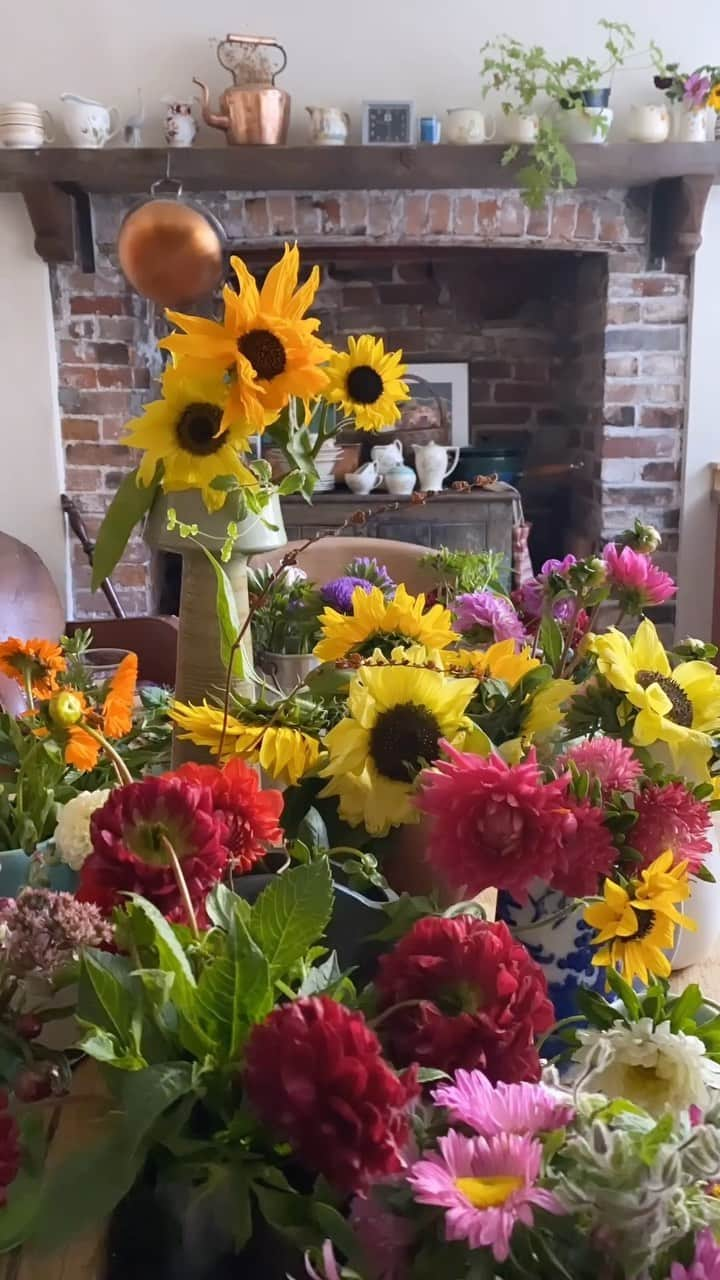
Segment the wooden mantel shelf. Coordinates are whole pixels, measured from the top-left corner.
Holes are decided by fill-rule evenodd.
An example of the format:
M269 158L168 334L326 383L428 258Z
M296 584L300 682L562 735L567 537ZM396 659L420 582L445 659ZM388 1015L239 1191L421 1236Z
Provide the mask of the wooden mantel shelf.
M497 143L474 146L376 146L312 147L221 146L180 149L143 148L0 150L0 192L20 192L26 201L36 234L36 249L48 261L68 261L79 251L85 269L92 269L92 240L89 197L94 194L146 194L152 183L167 176L181 180L185 191L281 192L286 191L516 189L518 163L503 168L500 162L505 148ZM697 248L703 209L711 186L720 179L720 143L647 145L635 143L613 143L606 145L577 145L573 149L580 189L608 190L653 187L662 242L672 244L677 230L686 237L690 252Z

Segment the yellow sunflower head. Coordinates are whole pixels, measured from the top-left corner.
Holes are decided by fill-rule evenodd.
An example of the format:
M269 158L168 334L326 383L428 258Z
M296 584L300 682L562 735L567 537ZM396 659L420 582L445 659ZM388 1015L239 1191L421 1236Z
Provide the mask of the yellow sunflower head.
M669 851L664 853L642 872L640 879L631 881L626 889L609 878L604 881L603 899L586 906L584 920L599 932L592 941L599 949L593 959L593 965L618 969L630 984L637 976L646 985L650 977L668 977L671 971L670 960L667 953L673 949L676 926L695 931L696 922L677 910L676 904L686 901L689 896L687 863L680 863L673 867L673 854Z
M410 398L409 385L402 379L408 368L402 362L402 351L385 352L383 340L366 334L357 339L350 337L348 341L348 351L334 353L327 368L329 382L323 396L330 402L339 405L346 416L354 418L356 429L374 431L395 423L400 417L399 405Z
M229 397L222 426L227 427L234 416L248 423L251 431L260 432L275 419L293 396L307 401L316 397L327 385L327 376L321 367L331 354L331 348L315 336L319 321L304 316L315 296L319 283L319 269L314 267L307 281L297 288L300 259L297 247L285 245L283 258L270 269L261 290L244 262L238 256L230 259L237 278L239 293L226 284L223 294L225 308L222 323L170 311L167 318L184 332L172 334L158 345L171 351L178 364L191 372L209 372L217 376L230 375Z
M316 737L296 725L281 723L245 722L237 716L229 715L221 758L222 764L234 757L258 764L275 780L288 785L296 785L303 776L316 768L320 755L320 745ZM214 755L218 755L223 734L223 709L209 705L206 701L200 706L174 701L169 715L181 730L180 738L206 748Z
M418 644L430 650L443 649L459 638L452 628L452 617L448 610L437 604L425 610L425 595L411 596L400 583L393 599L388 601L379 588L374 587L368 592L358 586L352 594L352 614L343 614L330 607L325 608L319 619L323 634L314 651L320 661L337 661L355 652L370 657L376 648L389 655L394 648Z
M451 678L438 671L403 665L374 665L361 667L351 682L348 698L348 715L328 733L324 743L330 754L323 775L331 780L322 795L339 797L339 816L353 826L363 824L371 835L386 835L391 827L419 820L419 814L412 804L414 782L422 768L439 757L441 739L462 747L473 726L464 716L477 684L476 680Z
M221 476L232 476L242 485L257 485L257 478L240 460L240 453L247 450L249 427L236 419L226 426L222 425L228 397L228 386L221 378L189 376L178 369L168 368L162 378L163 398L146 405L140 417L128 423L122 443L144 451L138 470L138 483L146 486L152 483L159 462L164 465L162 484L166 493L198 488L209 511L217 510L224 504L226 493L211 486L212 482Z
M511 638L493 644L484 650L444 650L441 656L443 665L447 671L461 671L480 680L488 677L504 681L511 689L528 673L540 666L540 660L532 657L529 647L524 647L520 652L516 652L515 640Z
M607 634L590 636L589 647L596 656L598 670L614 688L625 695L632 720L632 743L646 748L657 742L668 744L675 770L699 778L705 777L712 748L711 735L720 730L720 675L712 664L699 660L684 661L673 667L652 623L645 618L631 639L612 627Z

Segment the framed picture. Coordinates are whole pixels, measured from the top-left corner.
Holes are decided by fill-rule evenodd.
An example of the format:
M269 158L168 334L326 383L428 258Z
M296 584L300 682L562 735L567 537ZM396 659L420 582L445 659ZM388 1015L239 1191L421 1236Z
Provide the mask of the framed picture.
M436 422L439 429L449 424L449 441L452 445L465 446L469 445L469 366L467 362L445 362L441 363L409 363L408 373L423 380L418 383L410 383L412 405L403 415L404 424L408 413L416 417L422 414L423 422L412 424L408 421L406 426L416 425L433 426Z

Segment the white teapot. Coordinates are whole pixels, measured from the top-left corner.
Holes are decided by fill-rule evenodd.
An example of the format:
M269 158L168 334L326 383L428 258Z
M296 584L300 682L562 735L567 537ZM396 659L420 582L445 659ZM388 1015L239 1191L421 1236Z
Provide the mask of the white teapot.
M442 489L444 479L452 473L458 464L459 458L459 447L448 448L431 440L427 445L416 444L412 445L415 457L415 467L417 472L421 490L425 492L436 492ZM455 455L451 459L448 455Z
M400 440L396 438L390 444L373 446L371 450L371 457L380 475L384 477L387 471L391 468L403 464L403 449Z

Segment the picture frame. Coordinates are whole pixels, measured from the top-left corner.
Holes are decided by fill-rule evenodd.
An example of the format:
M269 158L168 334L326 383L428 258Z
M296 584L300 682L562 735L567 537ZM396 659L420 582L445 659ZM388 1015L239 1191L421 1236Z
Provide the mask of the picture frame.
M414 401L421 404L426 400L436 414L438 401L450 424L450 444L461 447L469 445L469 363L464 361L450 362L408 362L408 373L423 379L427 386L411 384L411 393Z
M401 145L413 145L416 140L416 107L413 100L367 100L362 102L362 145L384 146ZM376 121L381 117L392 117L388 121L390 137L376 137Z

